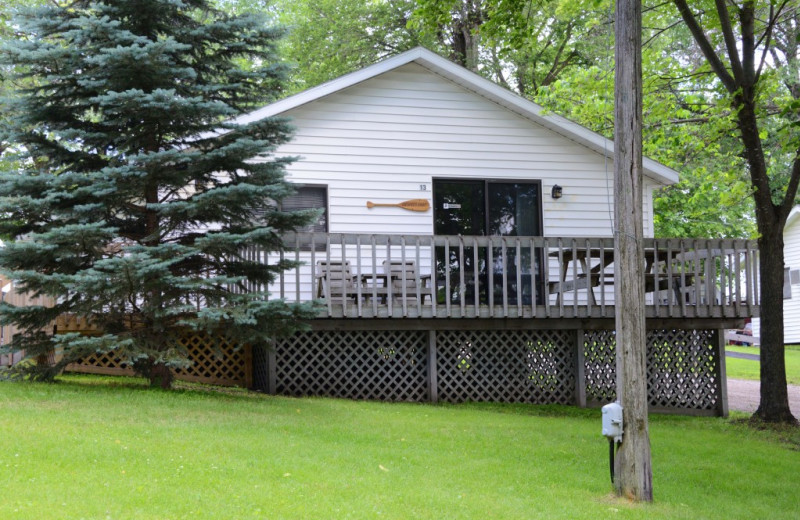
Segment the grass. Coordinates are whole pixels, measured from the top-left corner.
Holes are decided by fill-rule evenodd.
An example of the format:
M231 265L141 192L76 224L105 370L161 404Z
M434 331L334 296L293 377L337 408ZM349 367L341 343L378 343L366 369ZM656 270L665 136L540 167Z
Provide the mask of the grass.
M71 376L57 385L0 382L0 518L7 519L263 519L518 519L592 519L603 517L626 519L795 519L798 512L796 476L800 466L800 434L796 431L756 431L740 420L653 415L650 426L656 503L636 506L612 497L608 474L606 440L600 436L599 410L521 405L448 405L392 404L312 398L300 399L189 390L167 392L149 389L136 381Z
M726 357L726 374L728 378L758 380L760 379L759 365L758 361ZM800 385L800 346L796 345L787 345L785 351L786 374L788 383L795 385ZM757 347L731 346L726 346L727 351L739 352L759 355L761 350Z

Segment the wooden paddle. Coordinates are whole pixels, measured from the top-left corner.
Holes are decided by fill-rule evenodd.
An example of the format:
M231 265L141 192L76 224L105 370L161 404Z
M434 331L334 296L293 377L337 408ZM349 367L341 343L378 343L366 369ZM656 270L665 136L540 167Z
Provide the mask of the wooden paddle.
M398 203L374 203L370 201L366 201L367 208L380 207L399 207L411 211L424 212L431 208L428 199L412 199Z

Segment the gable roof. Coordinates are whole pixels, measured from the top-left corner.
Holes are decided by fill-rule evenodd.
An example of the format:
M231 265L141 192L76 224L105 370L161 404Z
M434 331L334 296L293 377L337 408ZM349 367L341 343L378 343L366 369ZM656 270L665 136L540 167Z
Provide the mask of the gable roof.
M280 114L324 97L413 62L437 74L550 130L605 156L613 157L614 142L574 122L551 113L546 115L544 108L466 69L422 47L418 47L354 72L340 77L238 117L233 122L244 124ZM642 159L644 174L656 181L666 185L678 182L679 178L678 172L646 157Z

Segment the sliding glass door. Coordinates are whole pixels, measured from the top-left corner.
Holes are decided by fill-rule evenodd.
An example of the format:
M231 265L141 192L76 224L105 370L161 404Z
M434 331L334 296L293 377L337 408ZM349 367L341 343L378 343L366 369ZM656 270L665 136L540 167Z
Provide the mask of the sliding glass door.
M516 236L537 236L541 234L541 186L539 182L434 179L434 234L441 235ZM506 249L504 261L501 248L480 248L477 255L472 247L466 247L463 256L451 249L446 259L444 248L437 248L437 277L441 282L449 270L451 282L449 296L440 290L440 301L448 297L454 302L460 301L461 293L459 289L460 271L464 270L465 288L464 295L468 304L474 304L476 285L480 304L488 301L490 284L495 302L500 302L503 296L503 279L509 303L516 303L518 297L522 297L524 304L531 305L533 284L539 284L540 251L533 251L529 247L521 247L518 259L516 248ZM517 287L517 271L521 280L521 287Z

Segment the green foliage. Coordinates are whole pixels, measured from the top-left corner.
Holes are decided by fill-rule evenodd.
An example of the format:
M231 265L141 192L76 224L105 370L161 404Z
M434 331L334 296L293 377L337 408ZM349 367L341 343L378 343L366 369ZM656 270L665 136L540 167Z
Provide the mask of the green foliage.
M267 300L265 292L245 292L244 286L264 287L292 263L259 265L241 254L248 244L270 251L282 250L281 233L309 221L309 212L283 213L278 202L292 191L283 175L288 160L269 156L272 149L291 138L287 121L269 118L243 125L225 121L281 95L286 68L277 61L276 46L282 32L257 15L227 16L203 0L81 1L24 10L18 19L19 37L5 44L1 63L15 72L19 95L4 101L5 120L0 137L8 147L6 156L15 167L0 174L0 232L17 240L0 250L0 268L17 280L19 289L56 299L54 307L2 307L3 323L15 323L24 329L9 346L33 358L56 348L64 357L52 370L26 364L35 377L49 378L61 367L89 353L116 350L147 374L186 363L185 354L173 346L176 326L200 329L236 342L265 343L277 334L291 333L299 319L311 316L311 307ZM49 338L38 332L62 312L89 316L105 333L90 337L66 335Z
M410 0L278 0L280 21L290 29L282 47L283 56L295 66L291 79L293 91L300 91L370 65L384 58L420 45L433 46L432 38L425 38L418 32L407 27L409 15L415 3Z

